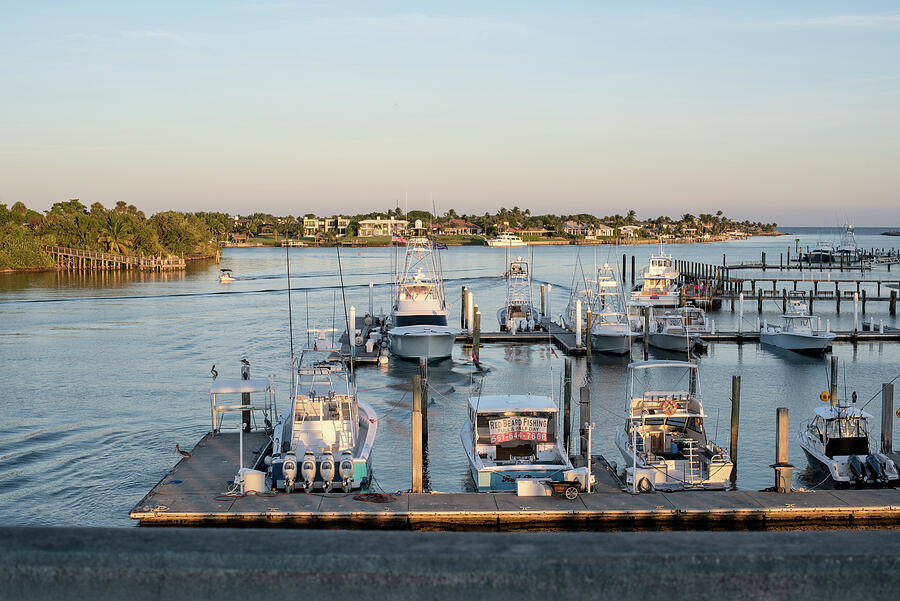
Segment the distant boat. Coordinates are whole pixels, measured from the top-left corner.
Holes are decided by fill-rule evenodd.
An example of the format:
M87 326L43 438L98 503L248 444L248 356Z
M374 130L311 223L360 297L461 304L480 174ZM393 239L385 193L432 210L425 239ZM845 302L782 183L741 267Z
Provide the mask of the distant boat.
M231 282L235 280L231 269L222 269L218 278L220 282L225 283Z
M895 231L890 231L882 232L881 235L892 236L900 236L900 230L893 230Z
M486 239L487 245L491 247L519 247L526 246L526 244L519 236L507 233L503 233L492 239Z
M541 321L542 315L533 305L531 290L531 273L528 261L519 256L509 263L509 267L506 274L507 290L505 306L498 310L497 316L501 331L507 331L511 333L534 331L536 327Z
M391 327L388 331L391 353L403 359L416 360L423 357L430 361L443 359L451 356L454 343L459 330L448 326L449 309L445 301L442 278L434 249L420 220L415 220L414 233L406 242L406 253L402 270L398 270L396 277L396 287L391 316Z
M680 274L675 268L672 256L664 253L660 242L659 254L650 255L649 265L642 273L642 280L633 290L631 294L631 301L635 303L646 303L654 307L677 307L679 303L679 297L680 285L678 281Z
M798 298L793 298L789 300L787 312L783 315L784 326L776 326L765 323L760 326L760 343L775 346L800 353L821 354L831 345L837 334L813 330L811 318L806 302Z
M583 331L590 331L592 352L598 352L624 355L630 353L633 337L638 334L632 330L624 304L624 297L614 270L607 263L597 269L596 280L585 279L579 286L573 279L572 293L565 312L562 316L564 326L571 331L576 330L577 318L577 300L582 302L581 325ZM587 310L591 310L591 324L587 323ZM576 265L576 275L580 266Z
M686 316L683 312L663 313L656 317L651 324L648 336L648 345L665 350L677 352L688 353L701 343L699 333L696 329L687 325Z

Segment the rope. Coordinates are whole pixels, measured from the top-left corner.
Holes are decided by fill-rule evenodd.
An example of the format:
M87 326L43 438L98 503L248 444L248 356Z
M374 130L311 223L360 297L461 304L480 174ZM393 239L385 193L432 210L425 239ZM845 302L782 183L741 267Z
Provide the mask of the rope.
M383 419L395 409L406 397L409 391L406 391L401 397L386 413L379 417L373 420L369 419L371 423L375 423Z

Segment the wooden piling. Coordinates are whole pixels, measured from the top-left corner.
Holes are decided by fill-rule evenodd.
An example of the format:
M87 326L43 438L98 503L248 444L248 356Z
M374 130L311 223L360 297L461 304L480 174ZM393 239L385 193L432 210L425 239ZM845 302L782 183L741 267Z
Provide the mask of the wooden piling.
M588 432L585 424L591 422L591 410L590 391L587 386L582 386L580 389L579 409L580 455L584 460L586 465L590 452L588 441Z
M480 362L480 345L481 323L481 315L477 305L474 305L474 320L473 343L473 351L476 363Z
M773 466L775 470L775 491L781 493L786 493L791 491L792 485L792 471L793 467L789 462L788 442L789 438L789 421L788 408L780 407L776 409L776 461Z
M566 357L564 363L563 401L564 405L564 421L563 440L566 450L567 456L571 454L571 415L572 369L572 358Z
M736 483L737 476L738 458L739 421L740 411L741 375L732 375L731 416L730 443L729 454L733 464L733 470L731 476L731 480L733 487Z
M882 387L882 413L881 436L881 447L882 453L888 454L892 453L893 421L893 383L884 383Z
M420 493L424 492L424 469L423 434L422 409L422 390L421 375L415 374L412 382L413 398L412 423L411 431L412 437L412 485L411 489L413 493Z
M762 290L761 289L757 292L758 308L758 313L760 313L761 315L763 302Z
M590 308L588 308L586 314L586 326L584 334L585 342L585 347L587 356L590 357L591 353L591 336L592 316L592 312Z
M631 285L634 286L635 282L635 257L633 254L631 257Z
M467 329L466 318L467 296L467 287L462 285L461 290L460 320L460 329ZM543 284L542 286L542 310L543 308Z
M545 302L546 288L545 284L541 284L540 288L541 308L541 316L546 318Z
M896 311L897 291L892 289L890 294L889 309L889 314L892 316L896 315Z
M865 289L864 288L861 292L861 304L862 314L865 315L866 313L866 306L867 294Z
M249 432L252 426L251 419L251 411L245 410L241 411L242 417L242 430L245 432ZM249 363L244 363L241 368L241 380L250 380L250 368ZM241 393L241 402L242 406L249 406L251 403L250 393Z
M832 354L831 359L830 384L830 403L832 407L836 406L837 402L838 378L838 357Z
M625 253L623 253L622 258L622 271L621 275L623 286L624 286L626 275L627 258Z
M422 433L423 457L427 457L429 427L428 426L428 388L427 359L424 357L420 357L419 366L419 373L421 381L421 395Z
M643 307L644 318L643 337L643 359L646 361L649 357L649 345L650 323L650 307Z
M814 293L811 289L809 292L809 302L808 300L809 307L809 311L812 315L813 309Z
M783 291L782 297L783 313L786 313L787 306L786 304L787 296L786 292L786 288L784 288Z

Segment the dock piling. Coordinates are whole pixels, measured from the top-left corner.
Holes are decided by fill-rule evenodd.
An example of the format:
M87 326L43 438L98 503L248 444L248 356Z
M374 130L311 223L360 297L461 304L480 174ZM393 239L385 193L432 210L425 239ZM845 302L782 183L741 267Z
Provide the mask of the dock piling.
M585 337L585 347L587 356L590 357L591 353L591 340L592 318L592 312L589 307L586 313L586 329L584 339Z
M733 464L731 479L732 486L736 485L737 474L738 458L739 421L740 411L741 380L741 375L732 375L732 381L730 443L729 454Z
M882 413L881 436L881 449L882 453L888 454L892 453L893 421L893 383L884 383L882 387Z
M546 291L545 284L541 284L540 288L541 308L541 317L547 317L547 314L545 308L546 307L545 302L545 295Z
M481 323L481 313L478 309L477 304L474 307L474 320L473 343L473 351L476 363L480 362L480 345Z
M466 295L466 327L469 335L473 335L474 317L475 308L474 301L474 296L472 292L467 290Z
M422 430L423 464L427 461L428 443L429 436L428 415L428 380L427 359L424 357L420 357L419 364L419 373L421 380L421 396Z
M462 286L461 289L460 321L460 329L467 329L466 317L467 305L467 290L466 286Z
M373 317L373 319L375 315L374 310L374 282L370 281L369 284L369 303L368 312L369 316Z
M575 344L576 348L581 348L582 344L582 339L581 335L582 331L582 304L580 299L576 299L576 304L575 331Z
M832 407L836 406L837 402L838 376L838 364L839 358L832 354L831 359L830 384L830 388L829 392L830 396L830 403Z
M773 467L775 471L775 491L781 493L786 493L791 492L792 486L792 475L793 467L789 462L788 443L789 435L789 419L788 408L782 407L776 408L776 461Z
M564 425L563 436L566 454L571 455L571 415L572 369L572 359L566 356L564 364L563 401Z
M424 492L423 480L423 464L424 460L423 445L422 396L421 397L422 389L421 376L417 374L413 376L412 386L413 396L412 425L411 431L412 437L412 485L411 489L413 493L420 493Z
M580 455L584 460L586 466L590 460L590 439L589 424L591 420L591 410L590 391L587 385L580 387L579 412L579 420L581 424L580 435Z
M552 316L551 302L552 297L551 293L552 291L552 285L547 283L546 288L547 299L546 297L547 316ZM552 321L552 317L547 318Z
M634 286L635 282L635 257L633 254L631 257L631 283L632 287Z
M251 411L247 410L242 410L242 426L241 428L243 432L249 432L251 429ZM242 380L250 380L250 365L246 358L242 358L241 377ZM241 393L241 402L242 406L248 406L251 404L250 393Z
M896 311L897 291L892 289L890 294L889 309L889 315L894 316L896 315Z
M643 337L643 360L648 360L649 356L649 347L650 313L650 307L643 307L644 318Z

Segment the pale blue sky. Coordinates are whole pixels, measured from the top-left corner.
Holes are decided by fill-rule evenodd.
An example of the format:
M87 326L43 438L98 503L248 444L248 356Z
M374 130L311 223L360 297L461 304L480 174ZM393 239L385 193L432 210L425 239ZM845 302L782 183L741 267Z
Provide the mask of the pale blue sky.
M386 208L408 193L410 207L425 207L432 192L439 208L478 213L516 205L537 212L623 213L633 207L642 216L723 211L739 217L796 224L834 225L848 217L859 225L900 223L900 6L895 2L693 2L587 3L467 2L439 3L303 2L0 2L0 202L22 201L41 209L70 196L111 205L122 199L149 212L165 209L334 213Z

